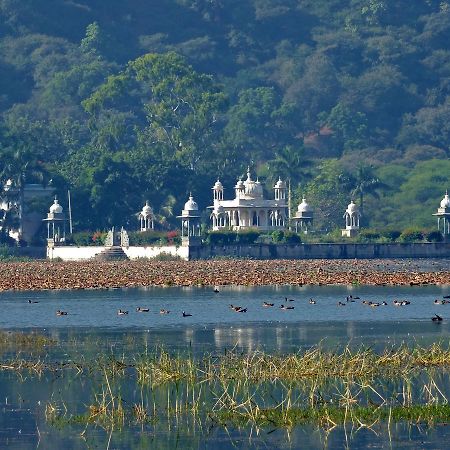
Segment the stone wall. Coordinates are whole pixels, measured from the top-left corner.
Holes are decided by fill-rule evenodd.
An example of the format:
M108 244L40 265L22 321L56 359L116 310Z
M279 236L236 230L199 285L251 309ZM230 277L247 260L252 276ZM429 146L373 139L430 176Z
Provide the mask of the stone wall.
M228 257L260 259L344 259L401 258L450 258L450 242L445 243L420 243L362 244L343 243L339 244L302 244L296 245L266 244L244 245L212 246L202 245L189 248L189 260L208 259L218 257Z
M68 246L59 246L52 248L47 248L47 258L51 260L52 259L59 258L65 261L87 260L92 258L103 251L106 247L102 246L84 246L80 247ZM123 249L129 259L148 258L153 258L162 255L166 255L177 256L183 259L188 259L188 247L164 246L153 246L151 247L124 247Z

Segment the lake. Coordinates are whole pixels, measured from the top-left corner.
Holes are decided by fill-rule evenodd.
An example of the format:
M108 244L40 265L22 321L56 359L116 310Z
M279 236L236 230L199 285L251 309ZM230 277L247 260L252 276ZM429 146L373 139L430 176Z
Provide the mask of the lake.
M15 292L0 292L0 329L42 333L57 340L58 344L52 347L21 351L21 357L27 359L38 358L42 361L76 361L101 355L125 356L162 346L170 352L187 353L199 356L206 354L222 354L226 349L241 352L265 351L271 353L295 352L319 344L325 348L336 349L346 345L379 349L404 343L426 345L438 341L448 345L450 332L448 320L450 304L435 305L434 301L450 294L450 286L393 287L351 286L220 287L217 294L210 288L180 288L176 287L102 290ZM33 448L59 448L74 449L97 448L123 449L134 448L340 448L346 445L350 448L383 448L390 446L397 448L442 448L450 445L450 429L445 424L412 426L407 423L395 423L388 429L385 422L357 430L342 426L331 429L306 424L288 429L239 426L225 428L211 424L207 417L179 416L157 420L146 426L137 425L114 431L49 418L49 405L53 404L74 414L81 414L93 400L93 394L101 384L99 380L89 380L75 372L47 369L39 374L22 370L19 374L6 370L0 371L0 448L24 449ZM117 386L128 403L143 395L148 400L151 391L142 393L136 384L122 380ZM1 349L4 362L17 354L8 346ZM167 388L155 388L151 394L162 399L167 395ZM386 306L368 307L364 302L387 302ZM437 324L430 319L437 313L445 319ZM438 376L444 385L448 384L447 372ZM404 306L393 306L394 300L411 302ZM148 308L150 312L136 313L136 307ZM56 316L56 310L67 311L67 316ZM238 306L248 311L236 312L230 305ZM128 311L127 315L117 315L119 309ZM283 310L280 305L287 305L295 309ZM161 309L169 310L170 314L160 314ZM275 306L264 307L264 301ZM182 311L192 315L183 318Z

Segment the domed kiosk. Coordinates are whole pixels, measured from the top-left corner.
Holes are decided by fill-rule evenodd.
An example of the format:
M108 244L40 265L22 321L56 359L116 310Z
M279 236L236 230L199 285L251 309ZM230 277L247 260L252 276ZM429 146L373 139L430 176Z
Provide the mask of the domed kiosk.
M201 229L200 224L200 218L198 205L193 198L191 193L188 200L185 204L181 215L176 217L181 219L181 233L182 241L183 245L195 245L200 244Z
M292 217L292 221L293 221L295 225L295 230L297 234L300 231L307 235L309 229L313 226L313 210L307 202L305 198L303 197L301 202L298 207L296 214Z
M274 200L264 198L263 186L259 180L253 180L251 174L249 167L247 173L246 181L238 180L234 187L235 191L235 199L231 200L223 200L223 186L218 180L212 188L214 205L207 207L212 210L210 217L213 230L219 230L225 228L230 228L237 231L242 229L255 228L263 231L267 231L286 228L288 224L288 215L287 192L286 183L280 179L274 186Z
M345 212L343 217L345 220L346 228L342 230L342 237L354 237L358 232L360 228L360 219L361 215L358 206L351 199L351 203L348 206Z
M437 209L437 213L432 214L438 218L438 229L444 236L444 238L448 238L450 235L450 199L447 190L443 198L440 203L440 207Z
M47 218L42 221L47 223L47 245L51 247L65 242L65 226L66 220L65 215L62 207L59 203L57 197L55 196L53 204L51 205L47 214Z
M138 216L138 218L140 222L140 232L144 232L148 230L154 229L154 215L153 210L150 205L148 201L147 200L144 206Z

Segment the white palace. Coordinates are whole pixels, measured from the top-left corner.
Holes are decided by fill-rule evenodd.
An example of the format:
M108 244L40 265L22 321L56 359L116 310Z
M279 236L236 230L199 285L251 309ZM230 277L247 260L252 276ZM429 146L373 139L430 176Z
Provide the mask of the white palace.
M265 199L262 184L257 180L252 180L250 170L248 168L246 181L238 180L235 186L235 198L231 200L224 200L224 189L222 183L218 180L212 188L214 205L207 207L212 210L211 217L213 230L219 230L225 228L230 228L234 230L238 230L248 228L254 228L264 231L280 229L285 229L288 225L289 216L287 198L287 187L285 182L279 179L273 188L274 190L274 199Z

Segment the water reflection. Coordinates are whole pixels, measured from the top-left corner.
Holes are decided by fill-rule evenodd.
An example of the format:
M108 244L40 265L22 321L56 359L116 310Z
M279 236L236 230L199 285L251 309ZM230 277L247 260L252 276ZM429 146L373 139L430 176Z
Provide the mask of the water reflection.
M433 300L449 293L449 286L405 287L310 287L222 287L217 295L205 288L152 288L98 291L70 291L26 293L0 293L0 304L4 313L0 317L0 328L34 330L47 334L61 343L46 354L47 348L33 353L47 361L94 359L101 355L136 355L159 346L174 352L202 355L206 352L219 355L232 348L238 351L293 352L319 344L332 349L349 344L354 347L369 346L378 349L402 343L427 345L440 340L448 344L450 328L448 320L435 325L429 318L436 310L447 318L450 305L434 306ZM416 425L378 423L371 428L298 426L291 429L259 428L244 425L224 427L189 415L182 418L157 420L146 426L132 426L119 433L91 427L83 434L84 426L73 423L69 425L53 424L46 417L46 406L50 403L65 404L72 414L83 412L92 400L93 384L75 373L46 372L38 377L23 371L20 376L0 370L0 448L24 449L33 448L56 448L75 449L98 448L122 449L143 448L213 448L217 450L235 448L364 448L409 447L446 448L450 443L450 427L438 426L430 430L426 424ZM358 302L339 308L335 303L350 294L372 301L406 298L412 302L407 308L396 308L390 303L388 307L369 308ZM295 309L289 312L261 306L264 301L281 304L286 296L294 298ZM139 399L140 391L135 385L124 384L121 392L129 401ZM436 381L445 396L450 397L449 379L437 374ZM229 308L229 303L248 307L248 314L237 314ZM386 389L402 391L401 381L395 380L384 385ZM70 310L67 318L56 317L54 313L57 308ZM136 306L149 306L149 314L134 314ZM117 317L116 310L122 307L130 310L129 317ZM171 309L171 314L164 316L159 315L159 308ZM7 348L1 355L3 361L11 356ZM192 313L190 318L181 317L182 310ZM30 305L26 302L30 297L40 303ZM308 304L311 297L317 300L316 306ZM159 394L161 398L168 394L165 390Z

